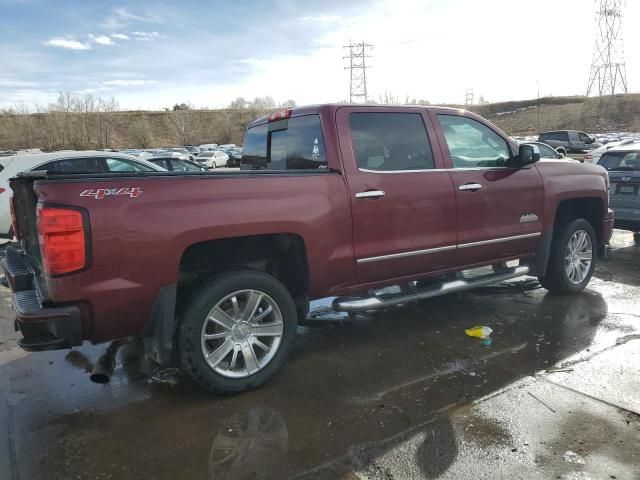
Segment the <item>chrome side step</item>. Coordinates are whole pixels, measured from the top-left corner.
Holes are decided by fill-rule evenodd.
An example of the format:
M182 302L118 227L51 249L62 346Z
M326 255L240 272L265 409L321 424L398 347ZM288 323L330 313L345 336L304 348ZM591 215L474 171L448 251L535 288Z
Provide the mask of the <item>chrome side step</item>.
M364 298L340 297L334 300L332 306L334 310L348 312L362 312L384 308L399 304L425 299L497 283L529 274L529 266L517 266L498 274L488 274L469 279L458 279L450 281L438 282L425 288L393 294L382 294Z

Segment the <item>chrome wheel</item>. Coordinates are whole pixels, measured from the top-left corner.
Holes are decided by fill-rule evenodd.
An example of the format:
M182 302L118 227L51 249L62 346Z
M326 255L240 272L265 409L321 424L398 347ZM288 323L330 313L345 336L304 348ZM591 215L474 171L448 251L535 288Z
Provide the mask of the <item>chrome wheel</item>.
M583 230L577 230L571 236L567 245L565 256L565 271L570 282L574 284L580 284L586 279L589 273L593 259L593 248L591 239L588 233Z
M228 295L218 302L209 312L202 328L201 337L201 348L206 362L215 372L226 377L235 378L247 377L260 371L272 360L280 345L283 334L283 316L277 304L267 293L255 290L239 290Z

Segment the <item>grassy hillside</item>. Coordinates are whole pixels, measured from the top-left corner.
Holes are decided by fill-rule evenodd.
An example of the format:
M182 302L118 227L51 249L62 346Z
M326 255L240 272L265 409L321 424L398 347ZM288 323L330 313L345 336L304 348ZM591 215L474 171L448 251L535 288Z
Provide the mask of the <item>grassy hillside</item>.
M37 148L48 150L67 148L81 149L92 148L148 148L172 145L211 143L241 143L246 127L250 121L267 112L249 108L243 109L208 110L187 110L167 112L74 112L54 111L30 115L6 113L0 115L0 149ZM571 97L553 97L540 99L539 121L541 131L557 129L576 129L594 133L620 131L640 131L640 93L601 98ZM538 134L538 99L527 100L504 102L470 107L473 111L487 118L511 135Z
M640 131L640 94L629 94L598 98L576 97L553 97L540 99L540 131L545 131L559 129L574 129L586 131L592 133L601 133L619 131ZM523 101L505 102L472 107L473 111L487 118L511 135L538 134L538 118L537 99Z

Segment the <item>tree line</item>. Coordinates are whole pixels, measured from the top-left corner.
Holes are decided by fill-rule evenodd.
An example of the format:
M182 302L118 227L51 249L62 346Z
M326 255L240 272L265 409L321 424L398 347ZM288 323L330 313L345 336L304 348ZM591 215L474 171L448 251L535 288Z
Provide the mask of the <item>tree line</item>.
M160 111L122 111L118 102L113 96L104 98L88 94L61 92L56 101L46 106L37 105L30 107L24 103L18 103L12 107L0 110L0 149L13 149L40 148L47 151L69 149L151 148L172 145L182 145L208 143L241 143L247 126L254 119L278 108L295 107L295 102L291 100L277 104L271 96L259 97L249 100L239 97L232 101L227 108L216 110L197 109L191 103L181 103Z

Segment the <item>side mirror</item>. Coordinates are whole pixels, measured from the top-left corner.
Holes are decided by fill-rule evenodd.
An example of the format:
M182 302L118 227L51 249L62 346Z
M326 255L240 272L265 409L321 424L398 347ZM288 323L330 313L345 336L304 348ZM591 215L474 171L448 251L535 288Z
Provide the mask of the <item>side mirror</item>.
M520 144L519 149L518 156L514 158L514 168L520 168L532 164L540 160L540 154L539 149L536 145L524 144Z
M556 158L560 159L565 157L565 154L563 152L559 151L557 151L557 153Z

